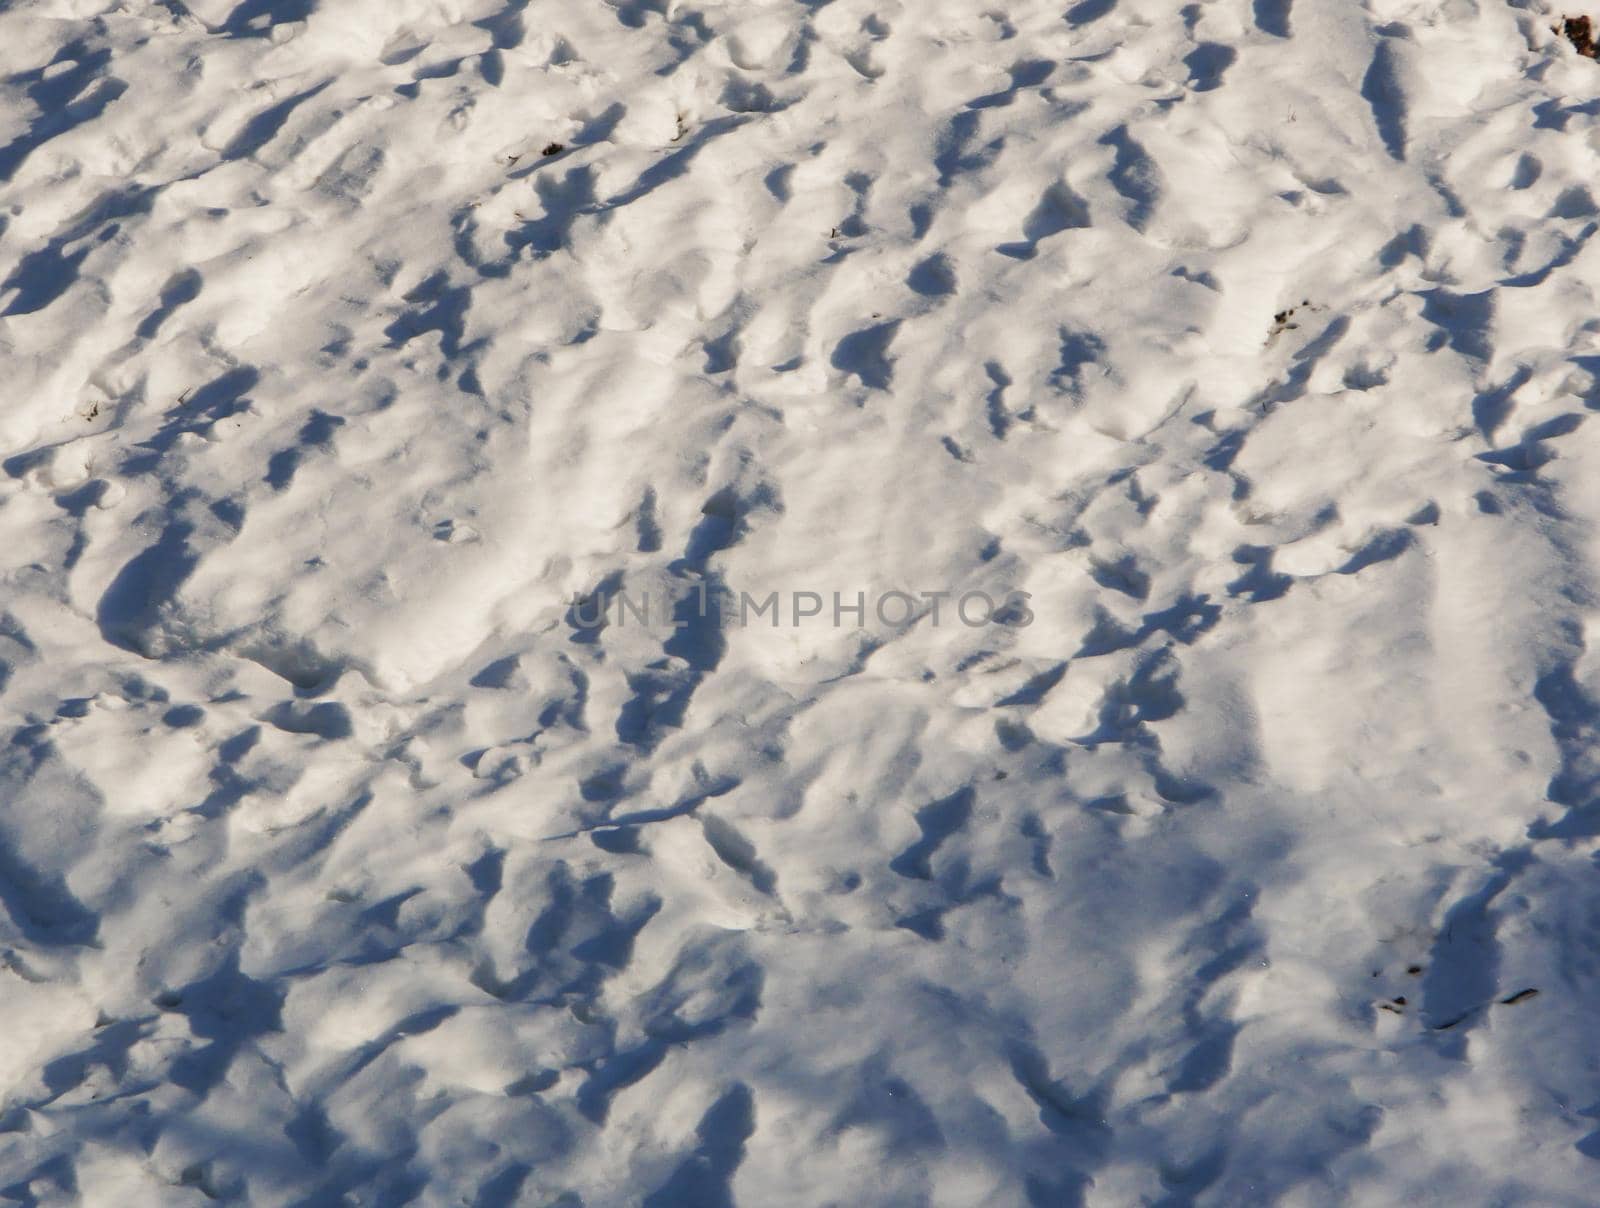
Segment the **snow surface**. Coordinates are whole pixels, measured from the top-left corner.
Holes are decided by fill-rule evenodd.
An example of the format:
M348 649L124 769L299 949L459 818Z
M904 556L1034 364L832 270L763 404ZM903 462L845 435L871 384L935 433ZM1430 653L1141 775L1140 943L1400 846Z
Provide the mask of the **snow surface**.
M33 1205L1256 1205L1594 1205L1600 1166L1600 655L1600 461L1591 413L1600 403L1600 69L1551 31L1565 10L1535 0L816 0L16 0L0 6L0 1202ZM891 591L949 593L940 619L875 614ZM692 601L779 595L779 625ZM971 626L949 610L975 591L1014 606Z

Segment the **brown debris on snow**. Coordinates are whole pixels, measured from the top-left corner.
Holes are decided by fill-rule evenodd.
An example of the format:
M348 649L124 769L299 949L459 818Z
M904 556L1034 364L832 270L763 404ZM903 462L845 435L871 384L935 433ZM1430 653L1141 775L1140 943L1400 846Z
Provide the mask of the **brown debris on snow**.
M1586 16L1564 18L1559 32L1571 42L1579 55L1593 59L1600 57L1600 48L1596 45L1591 19Z

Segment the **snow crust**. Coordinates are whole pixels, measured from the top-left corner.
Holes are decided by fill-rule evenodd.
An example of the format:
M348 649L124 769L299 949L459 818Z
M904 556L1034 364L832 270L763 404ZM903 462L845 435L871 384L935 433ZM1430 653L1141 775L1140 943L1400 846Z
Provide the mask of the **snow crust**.
M1600 70L1552 31L1564 11L1537 0L919 0L16 0L0 10L0 1199L27 1205L1093 1205L1592 1205L1600 1146L1597 610ZM997 615L968 625L955 605L988 597ZM776 595L778 625L736 610Z

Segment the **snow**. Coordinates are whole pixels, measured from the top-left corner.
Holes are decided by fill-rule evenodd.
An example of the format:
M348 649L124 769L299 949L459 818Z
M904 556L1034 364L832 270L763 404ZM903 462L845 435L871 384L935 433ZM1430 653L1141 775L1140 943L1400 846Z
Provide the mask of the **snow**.
M1600 485L1597 283L1600 69L1554 31L1567 12L1542 0L1020 0L988 10L962 0L16 0L0 16L0 1192L28 1205L1094 1205L1592 1204L1600 1117L1600 878Z

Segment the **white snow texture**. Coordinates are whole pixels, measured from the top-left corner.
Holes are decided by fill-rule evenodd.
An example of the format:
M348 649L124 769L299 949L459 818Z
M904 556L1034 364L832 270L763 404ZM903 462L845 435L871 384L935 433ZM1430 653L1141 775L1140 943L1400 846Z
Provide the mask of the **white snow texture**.
M2 0L0 44L0 1204L717 1207L1575 1205L1600 1203L1600 427L1600 68L1564 36L1556 0L783 0Z

